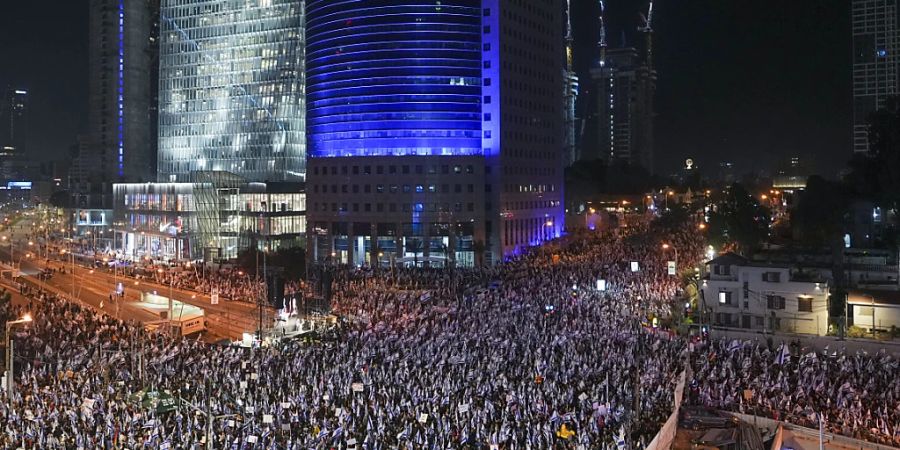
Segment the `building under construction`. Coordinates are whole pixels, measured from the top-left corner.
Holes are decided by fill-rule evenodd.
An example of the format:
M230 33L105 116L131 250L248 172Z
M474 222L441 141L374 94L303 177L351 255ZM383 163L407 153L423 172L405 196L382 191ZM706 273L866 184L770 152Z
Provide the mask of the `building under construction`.
M601 0L599 56L596 66L590 70L597 97L597 116L598 138L595 146L585 146L580 159L603 159L610 163L623 162L642 166L652 173L654 169L654 102L657 74L653 66L652 47L652 36L653 4L651 0L647 15L642 15L643 24L637 29L645 35L644 52L634 47L607 48L606 27L603 16L604 6Z

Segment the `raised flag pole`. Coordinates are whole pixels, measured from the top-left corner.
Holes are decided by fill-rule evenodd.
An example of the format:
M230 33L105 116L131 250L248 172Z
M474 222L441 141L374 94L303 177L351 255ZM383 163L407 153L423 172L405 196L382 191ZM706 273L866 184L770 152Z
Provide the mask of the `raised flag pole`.
M819 425L819 450L823 450L825 449L824 444L824 423L823 418L821 413L818 413Z

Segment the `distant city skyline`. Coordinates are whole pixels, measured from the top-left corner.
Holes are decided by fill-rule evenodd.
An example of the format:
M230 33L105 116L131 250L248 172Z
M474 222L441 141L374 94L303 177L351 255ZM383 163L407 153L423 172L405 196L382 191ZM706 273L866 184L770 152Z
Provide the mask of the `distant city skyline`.
M739 171L772 167L793 153L812 163L816 172L833 176L849 157L851 112L850 83L851 46L849 4L821 4L812 0L758 2L747 5L700 0L684 3L658 1L655 7L655 57L659 76L657 92L657 169L666 174L680 166L686 157L692 157L703 167L711 167L724 158L734 162ZM10 2L0 20L0 60L24 62L0 65L0 86L13 84L30 90L34 124L53 124L53 132L35 132L32 140L35 156L41 159L63 159L79 134L87 130L88 77L87 68L87 0L54 3L52 14L47 14L45 5L28 2ZM576 69L581 79L586 81L596 41L596 0L573 0ZM646 3L627 0L607 0L610 45L619 45L623 32L627 40L636 39L639 13ZM579 112L581 117L592 88L582 80Z

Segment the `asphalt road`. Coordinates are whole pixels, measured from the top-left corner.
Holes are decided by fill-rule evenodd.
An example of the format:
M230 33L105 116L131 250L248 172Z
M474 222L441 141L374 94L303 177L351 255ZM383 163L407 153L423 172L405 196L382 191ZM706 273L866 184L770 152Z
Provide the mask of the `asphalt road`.
M50 260L49 267L55 270L49 280L39 280L38 275L48 265L45 259L38 259L32 250L30 258L26 256L34 246L28 247L27 235L33 227L20 221L1 234L8 238L0 243L0 260L7 264L11 263L20 264L20 273L31 282L49 291L71 298L123 320L133 320L146 323L162 320L158 315L140 306L141 293L155 292L159 295L168 297L170 292L173 299L203 309L207 319L208 332L216 337L240 338L241 332L253 332L257 327L259 312L256 305L244 302L232 302L220 301L218 305L212 305L209 295L181 289L172 289L168 286L145 280L136 281L104 268L95 269L74 265L70 262ZM118 281L124 285L125 297L120 301L109 301ZM264 323L268 323L274 315L272 308L264 308ZM11 249L10 241L14 242L15 247ZM177 309L173 315L178 316Z

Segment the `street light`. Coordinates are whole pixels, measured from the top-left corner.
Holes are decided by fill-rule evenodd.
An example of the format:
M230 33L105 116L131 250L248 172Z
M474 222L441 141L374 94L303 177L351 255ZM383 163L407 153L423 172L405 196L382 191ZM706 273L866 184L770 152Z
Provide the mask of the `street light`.
M12 403L14 385L13 374L14 365L13 350L14 343L10 335L11 329L14 325L29 323L33 320L30 314L26 313L21 319L12 321L6 321L6 334L5 332L6 345L7 355L6 353L7 363L6 362L7 375L6 379L7 385L7 394L11 407Z
M670 248L674 251L675 261L674 259L676 269L676 273L677 275L678 257L678 252L676 247L667 243L663 243L662 246L662 250L666 250Z
M170 333L173 333L172 325L173 305L173 301L172 297L173 293L173 284L174 276L169 276L169 285L168 308L167 319ZM162 268L158 268L158 273L163 274L164 270Z

